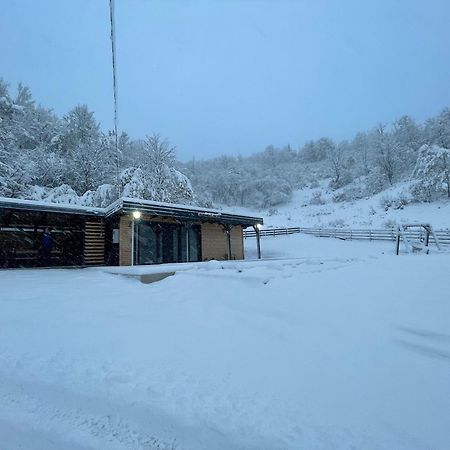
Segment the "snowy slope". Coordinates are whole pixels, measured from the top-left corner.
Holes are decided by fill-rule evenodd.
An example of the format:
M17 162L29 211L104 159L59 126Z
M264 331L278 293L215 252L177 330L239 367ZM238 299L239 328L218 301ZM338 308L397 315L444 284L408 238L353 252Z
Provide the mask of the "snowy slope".
M386 209L386 200L396 200L400 198L408 197L408 183L399 183L391 188L369 198L347 202L332 202L333 192L326 188L327 182L320 182L319 188L307 188L295 191L292 201L271 211L258 211L235 207L233 211L241 214L258 215L264 215L264 228L277 227L341 227L364 228L386 228L397 222L418 222L431 223L435 229L443 229L450 228L450 200L443 200L431 203L413 203L405 205L402 209L395 209L395 205ZM325 204L310 204L311 200L316 192L321 192L321 198Z
M0 448L5 449L251 449L448 449L450 441L450 377L449 367L450 355L448 254L393 256L389 244L350 242L295 235L263 241L263 251L292 259L198 264L158 283L145 285L137 281L97 270L18 270L0 271ZM255 244L247 239L249 250Z

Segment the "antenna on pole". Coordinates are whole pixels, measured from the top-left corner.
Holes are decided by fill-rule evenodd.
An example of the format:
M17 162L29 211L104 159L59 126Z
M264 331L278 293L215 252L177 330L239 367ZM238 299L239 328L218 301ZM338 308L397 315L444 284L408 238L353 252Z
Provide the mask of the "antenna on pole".
M115 139L116 161L116 167L117 187L118 197L122 196L121 195L120 170L120 154L118 146L118 92L117 87L116 64L116 57L115 34L115 27L114 12L115 0L109 0L110 8L111 39L112 59L113 83L114 105L114 133Z

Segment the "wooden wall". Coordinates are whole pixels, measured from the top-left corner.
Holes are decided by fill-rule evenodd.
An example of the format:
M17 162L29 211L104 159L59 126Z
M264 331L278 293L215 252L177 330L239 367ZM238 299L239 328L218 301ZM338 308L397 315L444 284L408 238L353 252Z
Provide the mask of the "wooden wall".
M203 222L201 230L202 250L202 256L203 260L209 260L213 259L220 260L226 260L228 255L226 234L222 226L218 224L204 223ZM241 226L234 226L231 231L231 241L232 259L244 259L243 230Z
M201 228L202 259L205 261L213 259L220 260L227 260L227 241L226 234L222 226L218 224L202 223ZM120 219L120 237L119 260L119 265L124 266L131 265L131 227L132 219L128 216L122 216ZM242 226L234 226L231 231L232 259L244 259L243 230ZM142 217L140 220L153 220L159 222L174 222L170 219Z
M242 259L242 261L245 257L244 248L244 241L243 230L244 230L242 226L237 226L232 228L231 235L232 253L236 254L236 259Z
M85 221L84 246L84 264L89 265L96 266L105 264L105 226L103 220L96 220L90 219Z
M120 266L127 266L131 265L131 259L132 245L131 241L132 231L131 224L132 226L132 221L131 217L127 216L120 217L120 222L119 226L120 230L119 256L119 262Z

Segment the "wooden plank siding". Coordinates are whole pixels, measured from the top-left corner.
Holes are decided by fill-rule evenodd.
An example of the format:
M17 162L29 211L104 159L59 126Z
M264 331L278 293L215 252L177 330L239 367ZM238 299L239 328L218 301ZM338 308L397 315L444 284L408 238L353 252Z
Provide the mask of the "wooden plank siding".
M131 240L132 236L132 219L128 216L120 216L119 233L120 237L119 246L119 266L127 266L131 265L132 259L131 255L132 251L132 244Z
M233 259L242 260L244 259L244 244L243 231L244 231L242 226L234 226L231 231L231 237L232 255L234 255Z
M105 262L105 226L103 221L85 221L84 242L84 265L103 265Z
M203 223L201 228L202 256L203 260L209 260L213 259L220 260L227 260L227 240L225 231L221 225L212 223ZM244 259L243 230L241 226L234 226L231 230L231 247L232 259Z

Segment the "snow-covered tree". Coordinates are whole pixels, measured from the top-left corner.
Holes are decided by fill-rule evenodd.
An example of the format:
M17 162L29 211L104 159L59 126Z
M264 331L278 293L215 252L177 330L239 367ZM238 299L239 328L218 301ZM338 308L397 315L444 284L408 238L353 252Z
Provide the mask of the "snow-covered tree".
M404 116L393 122L393 130L391 134L391 139L393 146L397 153L398 165L404 173L411 172L413 169L417 159L418 150L424 142L422 132L418 125L414 121L413 119L408 116Z
M317 141L310 141L305 144L300 151L300 156L306 161L310 162L314 162L321 161L327 158L331 148L334 146L334 142L330 139L326 137L322 137Z
M390 127L381 126L371 131L359 133L347 142L334 142L328 137L308 142L297 152L289 145L278 147L270 145L260 152L249 156L224 156L202 161L197 159L182 164L176 160L175 148L155 133L144 140L132 139L124 132L118 138L119 152L116 152L114 133L102 131L92 112L85 105L75 107L62 118L35 102L30 89L21 84L12 94L7 83L0 79L0 196L40 198L50 201L66 201L103 206L118 196L118 178L123 189L123 195L167 202L189 203L196 202L206 206L217 204L236 205L260 208L271 208L290 199L294 189L318 185L318 181L327 179L333 189L349 184L345 189L345 198L349 200L377 193L396 181L408 180L414 170L416 198L432 199L444 193L449 194L447 151L450 147L450 109L446 108L439 115L417 125L411 117L404 116L393 122Z
M345 151L348 146L347 142L343 142L329 148L328 158L330 162L331 167L333 176L330 185L331 188L334 189L340 188L349 182L349 176L345 169Z
M21 139L26 133L23 120L24 112L24 107L17 105L9 94L8 85L0 78L0 196L13 197L21 195L26 188L30 180L30 174L27 168L29 162L25 151L20 148Z
M157 134L153 134L148 136L144 144L144 162L141 166L146 182L146 197L152 200L166 202L190 202L193 196L192 189L189 180L175 168L175 147L171 146L168 141Z
M350 144L350 151L353 156L356 163L355 175L368 175L370 171L371 165L371 159L370 155L372 148L372 143L369 136L365 133L360 132L356 134Z
M111 149L107 139L102 135L99 125L95 119L93 112L89 111L86 105L79 105L70 111L64 118L64 127L61 148L68 161L66 168L65 179L78 193L82 194L89 190L95 189L99 184L103 183L110 173L114 173Z
M450 199L450 150L436 145L423 145L419 151L419 156L412 177L418 181L412 186L412 192L418 200L432 201L435 197L445 193Z
M425 136L428 143L437 145L444 148L450 148L450 108L445 108L437 117L431 118L425 122Z
M395 145L392 140L390 135L386 131L386 126L382 124L379 124L376 129L375 134L375 146L377 154L377 163L382 174L391 185L393 184L397 168L397 158Z

